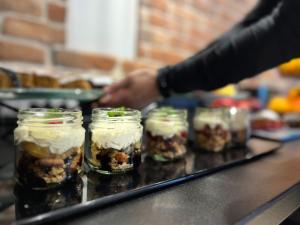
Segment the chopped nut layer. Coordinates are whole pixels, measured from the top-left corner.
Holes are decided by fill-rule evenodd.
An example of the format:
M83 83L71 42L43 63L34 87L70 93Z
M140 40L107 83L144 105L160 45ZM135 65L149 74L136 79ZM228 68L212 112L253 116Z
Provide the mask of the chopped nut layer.
M159 136L152 136L149 131L148 133L147 131L147 143L146 147L148 152L151 156L158 156L163 157L163 160L173 160L182 157L186 152L186 147L184 143L186 142L186 139L178 136L179 135L175 135L171 138L165 139L163 137Z
M33 143L28 142L24 142L19 145L20 151L18 152L17 163L17 167L16 171L17 179L21 184L35 188L46 188L50 186L55 186L64 182L68 180L75 179L82 169L83 151L81 147L75 147L69 150L62 154L53 154L46 148L40 147Z
M200 130L196 130L195 136L195 140L198 145L200 148L208 151L219 152L225 149L229 145L231 138L230 132L228 129L224 129L222 126L218 125L214 127L214 128L208 125L207 125L202 129Z
M140 144L137 144L127 147L131 149L127 149L122 151L110 148L109 149L99 148L97 146L94 142L91 147L91 157L90 162L94 168L95 167L101 171L105 171L109 173L115 173L122 172L135 168L139 165L141 159Z

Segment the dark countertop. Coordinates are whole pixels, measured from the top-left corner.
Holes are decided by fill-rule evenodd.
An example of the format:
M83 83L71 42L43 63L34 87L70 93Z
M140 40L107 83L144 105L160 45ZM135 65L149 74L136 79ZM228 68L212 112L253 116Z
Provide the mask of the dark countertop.
M202 178L191 181L174 187L113 206L103 209L99 209L85 215L56 223L59 224L86 225L97 224L120 224L124 225L143 224L162 224L167 225L196 224L217 225L234 224L250 214L259 207L263 205L299 181L300 161L300 141L285 144L284 147L277 152L253 162L239 166Z
M287 143L278 152L266 156L250 163L238 166L195 180L135 199L102 209L98 209L86 214L66 219L66 220L51 224L81 225L102 224L115 224L130 225L147 224L151 225L156 224L172 225L187 224L224 225L237 223L254 212L259 207L265 204L298 182L300 177L300 141ZM13 160L13 156L7 151L2 151L11 148L10 144L0 140L0 149L1 150L0 165ZM265 223L259 223L261 225Z

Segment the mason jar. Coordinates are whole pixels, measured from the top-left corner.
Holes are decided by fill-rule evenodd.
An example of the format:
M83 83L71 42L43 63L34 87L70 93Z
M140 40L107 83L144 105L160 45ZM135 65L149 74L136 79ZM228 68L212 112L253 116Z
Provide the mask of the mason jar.
M93 170L103 174L113 174L122 173L137 168L141 160L141 141L143 128L141 124L141 115L140 111L126 108L97 108L92 111L92 121L89 128L90 132L90 148L86 153L86 155L89 165Z
M202 149L208 151L215 152L219 152L224 150L228 148L230 144L231 139L231 135L229 121L229 117L227 111L223 108L197 108L194 118L193 123L195 134L195 142L199 149Z
M250 118L249 111L246 109L239 108L233 107L229 107L228 110L230 124L231 134L231 147L241 147L245 146L251 134L250 123Z
M15 174L17 182L21 185L35 189L47 189L56 187L68 181L75 180L79 177L82 172L83 166L83 149L85 137L85 130L82 126L82 113L78 110L52 109L39 108L19 110L18 117L18 125L14 132L14 138L16 146Z
M187 112L186 110L181 110L167 107L163 107L154 110L150 112L148 116L145 124L146 136L146 150L148 154L155 160L160 161L171 161L183 157L186 152L186 145L188 133Z

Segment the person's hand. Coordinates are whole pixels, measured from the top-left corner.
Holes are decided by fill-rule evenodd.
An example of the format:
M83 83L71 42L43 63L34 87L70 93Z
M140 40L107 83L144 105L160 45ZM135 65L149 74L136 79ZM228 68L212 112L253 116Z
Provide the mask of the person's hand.
M141 108L158 99L159 97L159 92L157 87L156 82L157 71L148 69L141 69L133 72L129 74L123 79L105 88L104 91L107 94L103 98L99 100L100 105L110 106L114 107L119 106L124 106L134 108Z

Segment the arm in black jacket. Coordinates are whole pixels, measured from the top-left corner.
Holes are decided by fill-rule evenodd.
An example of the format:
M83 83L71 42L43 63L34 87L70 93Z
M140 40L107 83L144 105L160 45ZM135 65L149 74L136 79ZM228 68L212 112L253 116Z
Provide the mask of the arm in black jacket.
M300 0L282 0L269 13L262 18L255 20L249 25L243 28L234 34L221 39L206 50L201 52L190 58L176 65L164 68L159 71L158 80L162 77L166 84L170 92L181 93L198 89L205 90L212 90L223 86L229 83L237 82L243 79L257 74L263 71L274 67L295 57L300 56L300 28L299 24L300 18Z

